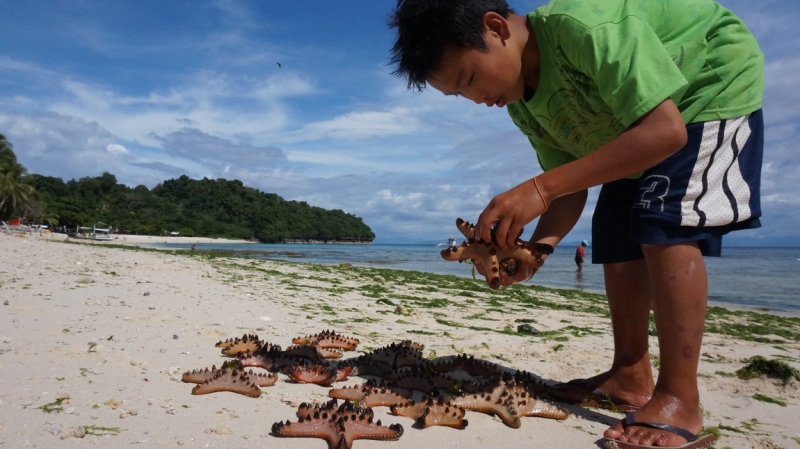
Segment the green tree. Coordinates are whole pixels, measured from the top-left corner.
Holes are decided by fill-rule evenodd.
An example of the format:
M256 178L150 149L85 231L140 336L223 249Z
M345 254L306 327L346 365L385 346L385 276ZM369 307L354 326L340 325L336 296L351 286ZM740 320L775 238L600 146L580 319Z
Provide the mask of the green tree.
M16 214L20 215L24 215L34 195L35 191L31 186L26 184L23 179L26 171L24 167L18 163L16 156L13 151L12 144L8 141L4 135L0 134L0 218L5 219L12 217Z
M358 241L371 241L375 235L360 218L339 210L331 211L311 206L304 202L286 201L279 196L247 187L239 180L211 179L194 180L186 176L164 181L150 190L142 185L131 188L118 183L113 174L104 173L98 177L88 177L64 182L60 179L38 175L29 175L29 183L39 191L48 212L58 215L60 223L68 227L87 226L101 222L107 223L120 233L159 235L171 231L180 231L181 235L251 239L272 243L288 240Z

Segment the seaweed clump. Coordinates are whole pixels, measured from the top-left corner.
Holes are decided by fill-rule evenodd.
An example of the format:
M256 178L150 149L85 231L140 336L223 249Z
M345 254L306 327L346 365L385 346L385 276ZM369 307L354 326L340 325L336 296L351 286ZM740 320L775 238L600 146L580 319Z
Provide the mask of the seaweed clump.
M755 356L748 359L746 366L736 371L737 376L741 379L745 380L759 377L763 375L768 377L775 378L782 380L785 386L792 378L800 381L800 372L784 362L767 359L762 356Z

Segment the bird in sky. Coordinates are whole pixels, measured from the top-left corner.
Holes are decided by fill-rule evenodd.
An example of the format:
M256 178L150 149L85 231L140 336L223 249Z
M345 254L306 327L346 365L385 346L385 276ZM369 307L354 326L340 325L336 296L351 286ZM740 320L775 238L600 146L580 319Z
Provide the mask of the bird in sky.
M281 68L282 64L281 66L281 63L277 62L276 65L277 63L278 68Z

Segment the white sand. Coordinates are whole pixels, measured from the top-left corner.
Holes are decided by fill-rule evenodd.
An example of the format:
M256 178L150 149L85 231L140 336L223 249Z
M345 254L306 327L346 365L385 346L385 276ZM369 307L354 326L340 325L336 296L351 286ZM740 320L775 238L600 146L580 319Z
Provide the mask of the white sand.
M194 244L217 243L254 243L248 240L226 239L199 237L171 236L153 236L141 235L119 234L113 234L114 239L111 242L115 244L125 244L142 245L166 243L173 244ZM61 238L65 237L61 234Z
M280 439L269 435L271 423L295 419L295 409L300 402L326 401L328 388L286 382L284 375L257 400L228 392L193 397L191 385L178 381L182 372L225 362L214 343L255 331L262 339L287 347L293 338L329 329L359 338L365 350L410 338L440 356L464 352L557 381L589 376L606 369L611 358L609 320L588 314L545 309L535 315L537 329L550 330L570 325L602 329L602 335L571 337L556 351L557 342L442 325L434 319L459 320L483 310L467 307L417 308L413 317L398 316L362 287L378 286L399 294L455 299L449 291L425 292L394 282L304 269L305 265L249 259L205 259L109 248L99 244L67 244L54 237L0 235L0 448L130 447L295 448L326 448L325 441L317 439ZM767 379L743 380L714 373L736 371L750 355L783 356L795 368L800 367L800 345L797 341L776 345L743 341L713 334L704 341L700 386L707 427L721 425L741 431L723 430L717 448L795 448L800 442L800 387L796 381L785 387ZM562 422L538 418L524 418L520 429L510 429L491 416L467 411L469 425L464 431L447 428L414 429L410 419L390 415L386 406L374 410L384 424L401 423L406 431L398 442L357 440L355 448L551 448L596 447L604 429L620 418L621 414L570 407L571 417ZM514 324L515 314L489 311L484 319L469 323L495 329ZM61 437L82 426L121 429L108 436ZM47 414L39 408L68 395L61 412ZM753 399L754 392L788 401L787 408ZM351 386L362 382L357 377L343 383ZM433 334L409 333L420 328Z

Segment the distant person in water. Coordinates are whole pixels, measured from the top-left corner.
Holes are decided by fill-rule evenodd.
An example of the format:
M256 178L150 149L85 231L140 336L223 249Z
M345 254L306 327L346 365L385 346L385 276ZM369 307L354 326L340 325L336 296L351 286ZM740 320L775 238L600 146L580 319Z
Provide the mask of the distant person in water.
M576 250L575 255L575 262L577 266L577 272L582 272L582 268L585 257L585 252L584 248L589 244L586 240L583 240Z
M449 237L447 245L449 249L453 249L457 246L455 238L451 236L452 237Z
M193 244L192 243L191 250L195 250L196 248L196 246L197 245Z

